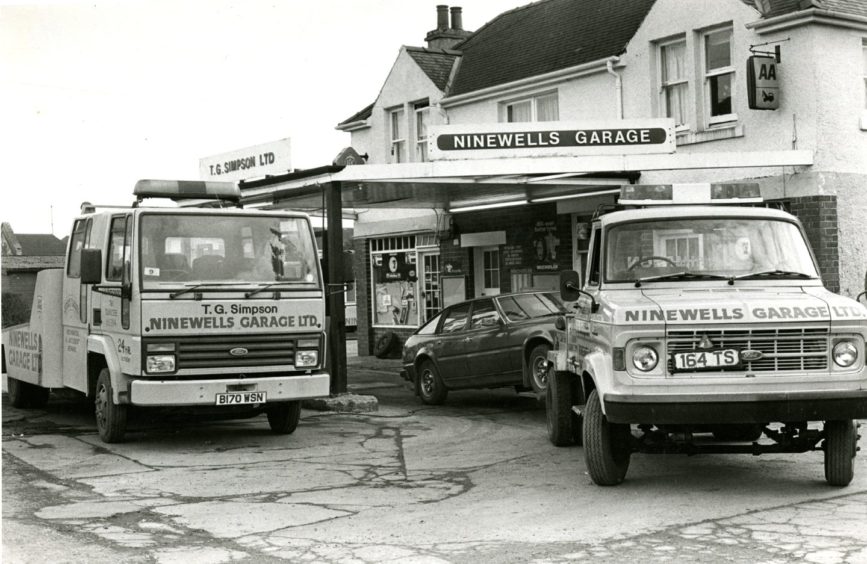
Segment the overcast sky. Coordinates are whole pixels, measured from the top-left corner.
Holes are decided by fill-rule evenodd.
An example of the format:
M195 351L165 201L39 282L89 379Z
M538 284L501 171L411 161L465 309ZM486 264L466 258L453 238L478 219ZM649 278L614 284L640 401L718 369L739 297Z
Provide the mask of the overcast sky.
M16 233L49 233L64 237L82 201L129 205L136 180L143 178L198 179L200 158L289 137L292 143L292 167L307 168L329 164L340 149L350 144L350 135L334 130L335 125L375 100L401 45L424 46L424 36L436 23L436 0L168 0L93 2L0 2L0 158L2 163L1 220L10 223ZM503 11L528 3L524 0L461 0L464 28L475 30Z

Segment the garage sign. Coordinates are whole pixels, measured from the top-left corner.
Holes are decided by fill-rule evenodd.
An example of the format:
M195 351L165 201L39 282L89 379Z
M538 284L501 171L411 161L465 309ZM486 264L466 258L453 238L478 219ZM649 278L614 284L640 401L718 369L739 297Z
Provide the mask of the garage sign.
M772 110L779 108L780 96L778 73L778 66L774 56L750 56L747 61L747 76L749 109Z

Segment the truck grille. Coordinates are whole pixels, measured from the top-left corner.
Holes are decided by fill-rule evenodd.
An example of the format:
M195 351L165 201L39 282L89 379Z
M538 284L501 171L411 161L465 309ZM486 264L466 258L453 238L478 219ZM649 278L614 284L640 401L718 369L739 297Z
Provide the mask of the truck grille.
M318 335L268 335L242 335L179 337L144 339L143 344L146 350L147 344L160 343L176 343L177 370L192 369L239 367L292 366L295 362L296 341L300 338L318 338ZM246 354L232 355L231 350L246 349Z
M741 367L719 369L723 372L762 372L820 370L827 370L829 361L829 329L818 327L816 328L748 330L750 329L668 331L667 337L668 359L668 372L672 373L674 369L672 354L699 350L698 344L704 335L711 340L715 349L755 350L763 352L763 357L757 361L744 362ZM689 370L677 370L679 374Z

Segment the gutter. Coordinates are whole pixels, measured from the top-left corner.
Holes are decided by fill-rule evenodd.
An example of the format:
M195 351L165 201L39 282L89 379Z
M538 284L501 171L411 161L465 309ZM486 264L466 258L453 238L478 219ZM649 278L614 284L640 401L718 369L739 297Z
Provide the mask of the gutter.
M746 24L745 28L755 30L758 34L770 33L780 31L794 27L811 24L822 24L840 27L856 29L863 31L867 30L867 17L854 15L835 11L816 8L787 14Z
M607 59L606 66L607 72L615 77L615 90L617 119L622 120L623 118L622 84L622 80L621 76L614 68L614 64L619 59L615 58Z
M339 124L335 129L348 132L359 130L365 128L371 127L370 123L366 120L359 120L357 121L351 122L344 124Z
M536 75L523 79L478 90L444 98L440 101L440 105L444 108L452 107L471 103L523 89L537 89L566 80L607 71L609 60L618 64L620 60L618 56L611 56L606 58L540 75Z

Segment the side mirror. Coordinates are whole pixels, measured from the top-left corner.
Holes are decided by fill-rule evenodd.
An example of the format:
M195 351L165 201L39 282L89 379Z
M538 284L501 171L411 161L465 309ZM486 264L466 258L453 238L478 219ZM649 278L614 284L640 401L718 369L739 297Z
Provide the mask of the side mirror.
M82 249L80 259L80 275L82 284L100 284L102 281L102 262L100 249Z
M561 300L568 302L572 302L577 300L580 294L579 281L579 274L575 271L561 271L560 276L560 281L559 285Z

